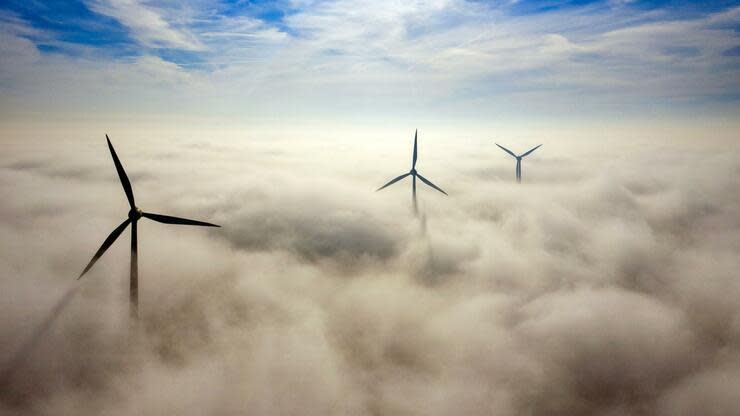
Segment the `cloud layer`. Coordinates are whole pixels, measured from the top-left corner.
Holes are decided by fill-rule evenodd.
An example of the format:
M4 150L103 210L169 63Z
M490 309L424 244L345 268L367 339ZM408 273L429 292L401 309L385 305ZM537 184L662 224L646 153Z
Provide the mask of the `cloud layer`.
M419 188L426 229L410 213L409 184L402 182L375 194L376 187L409 167L409 140L365 142L352 147L335 140L253 139L230 142L174 140L140 141L112 135L142 209L218 222L224 229L207 230L142 222L139 226L142 324L138 338L127 327L128 233L124 235L81 282L73 281L98 245L126 213L126 203L103 140L48 142L43 154L34 142L17 142L0 159L0 309L2 313L0 360L5 369L69 288L80 288L15 370L2 381L0 408L3 414L301 414L413 415L490 414L731 415L739 408L740 353L740 235L740 150L706 142L703 151L692 145L610 145L608 155L602 147L579 142L564 155L552 140L523 162L523 185L513 184L514 162L490 142L427 138L421 130L419 170L450 193L449 199L427 188ZM513 142L513 149L528 148L533 143Z

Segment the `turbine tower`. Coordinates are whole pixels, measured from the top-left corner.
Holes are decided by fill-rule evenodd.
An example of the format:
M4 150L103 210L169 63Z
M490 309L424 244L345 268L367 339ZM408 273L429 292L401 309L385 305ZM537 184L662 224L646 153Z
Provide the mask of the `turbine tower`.
M533 152L543 144L541 144L518 156L514 153L508 149L496 143L496 145L509 154L515 158L517 162L516 165L516 179L518 183L521 183L521 159Z
M447 195L447 193L417 172L415 168L417 161L417 142L418 128L415 133L413 153L411 170L408 172L393 179L375 191L377 192L403 179L408 176L412 176L412 195L414 214L418 214L416 191L416 181L417 177L424 183L442 193Z
M138 319L138 279L137 242L137 221L143 217L159 222L169 224L176 224L215 227L220 227L219 225L188 219L152 213L144 212L136 206L132 188L130 182L114 149L107 135L106 136L107 143L121 183L130 206L130 210L128 213L128 218L112 231L84 269L78 278L79 279L83 276L116 240L130 223L131 227L131 247L130 270L130 314L132 318Z

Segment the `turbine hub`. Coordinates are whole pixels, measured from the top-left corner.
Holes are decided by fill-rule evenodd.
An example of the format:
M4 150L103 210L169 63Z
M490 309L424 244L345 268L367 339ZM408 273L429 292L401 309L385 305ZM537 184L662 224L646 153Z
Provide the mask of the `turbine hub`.
M128 218L132 221L136 221L142 217L142 211L137 207L135 207L130 210L128 214Z
M414 167L410 172L410 174L415 176L417 173L416 169Z

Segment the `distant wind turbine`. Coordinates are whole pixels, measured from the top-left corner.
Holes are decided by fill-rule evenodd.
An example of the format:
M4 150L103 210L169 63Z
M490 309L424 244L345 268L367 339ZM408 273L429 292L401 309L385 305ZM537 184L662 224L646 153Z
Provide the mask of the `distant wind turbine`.
M403 179L408 176L412 176L412 194L414 213L417 214L418 212L416 192L416 179L417 177L423 182L429 186L446 195L447 193L417 172L415 168L417 160L417 140L418 130L416 130L415 135L411 170L407 173L394 178L383 186L376 190L376 192L381 190Z
M506 152L512 156L517 160L516 167L516 178L518 183L522 182L521 181L521 159L533 152L543 144L541 144L518 156L514 153L508 149L496 143L496 145Z
M130 182L114 149L107 135L106 134L107 143L120 180L130 206L130 210L128 213L128 218L112 231L92 258L80 275L78 279L83 276L115 241L130 223L131 227L131 248L130 271L130 313L133 318L138 318L138 273L137 250L137 223L140 218L145 217L161 223L216 227L220 227L214 224L193 220L158 214L144 212L135 206L134 196Z

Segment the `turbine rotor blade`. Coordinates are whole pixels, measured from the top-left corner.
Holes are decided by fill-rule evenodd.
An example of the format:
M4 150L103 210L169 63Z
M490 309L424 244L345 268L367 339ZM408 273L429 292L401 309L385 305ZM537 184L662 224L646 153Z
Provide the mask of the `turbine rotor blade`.
M416 176L420 179L426 184L431 187L446 195L448 195L446 192L434 184L430 181L423 177L421 174L417 173L418 174Z
M200 221L177 217L158 214L150 213L142 213L142 216L161 223L173 224L188 225L198 226L217 227L221 227L218 225L206 222Z
M85 274L104 253L115 241L129 224L131 219L127 219L122 223L115 229L109 235L87 265L78 278L79 279Z
M107 134L106 133L106 138L108 146L114 162L120 181L122 185L131 208L135 208L135 204L133 192L130 182L124 169L117 155Z
M415 166L417 161L417 142L418 128L415 132L414 144L413 155L412 165L412 169L416 167Z
M543 144L541 144L533 148L521 155L521 157L527 156L528 155L533 152Z
M376 192L381 190L389 186L410 175L410 173L406 173L395 178L390 181L383 186L377 189Z
M516 158L517 157L513 152L506 148L502 146L497 143L495 143L496 145L506 152L512 156Z

